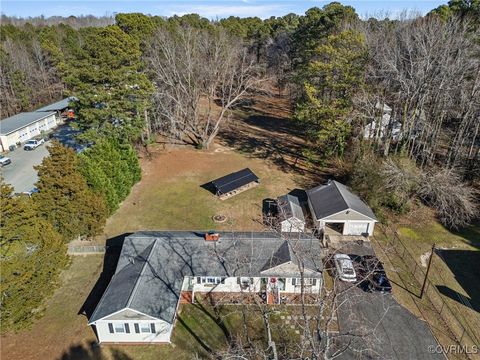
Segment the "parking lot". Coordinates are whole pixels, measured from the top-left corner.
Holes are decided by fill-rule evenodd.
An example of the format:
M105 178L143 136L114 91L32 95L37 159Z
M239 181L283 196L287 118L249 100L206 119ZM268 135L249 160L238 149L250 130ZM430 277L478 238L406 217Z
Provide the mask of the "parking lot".
M22 148L19 148L5 155L11 159L11 164L1 168L0 172L6 183L11 184L14 188L14 192L23 192L32 190L37 179L37 173L33 166L39 165L48 154L47 146L51 142L47 142L31 151L27 151Z
M47 146L51 143L47 140L44 144L31 151L26 151L22 148L18 148L11 152L4 154L12 160L11 164L1 168L0 173L6 182L14 187L14 191L18 193L32 190L37 179L37 173L33 166L39 165L48 154ZM77 145L74 137L80 133L80 130L75 130L67 124L58 127L48 136L52 139L56 139L65 145L75 149Z

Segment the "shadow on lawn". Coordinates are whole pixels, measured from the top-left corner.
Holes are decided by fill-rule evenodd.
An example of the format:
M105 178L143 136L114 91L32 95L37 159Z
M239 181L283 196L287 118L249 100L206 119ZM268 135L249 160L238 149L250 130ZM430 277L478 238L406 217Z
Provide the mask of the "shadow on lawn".
M480 251L437 249L436 252L439 256L449 268L454 275L457 282L464 290L467 293L468 297L465 296L452 289L447 286L437 285L437 289L444 295L463 305L468 307L480 313L480 288L478 285L478 275L480 272Z
M60 360L105 360L109 359L122 360L132 360L132 358L121 351L117 349L110 349L111 356L106 356L105 354L97 343L91 340L88 344L80 344L72 346L57 359Z
M106 252L104 258L103 270L98 280L80 309L78 314L84 315L88 318L90 318L107 287L112 277L115 272L119 257L123 244L125 238L132 233L124 233L126 234L119 235L106 241Z

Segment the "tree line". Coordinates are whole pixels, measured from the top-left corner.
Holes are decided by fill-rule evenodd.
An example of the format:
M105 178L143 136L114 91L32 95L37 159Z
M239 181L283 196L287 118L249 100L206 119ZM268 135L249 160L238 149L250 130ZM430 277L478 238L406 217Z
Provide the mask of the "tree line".
M64 244L73 239L94 236L102 230L106 217L117 209L141 174L134 145L151 143L158 136L200 148L209 148L237 104L261 90L264 82L273 82L281 94L289 94L294 112L294 120L303 131L306 144L302 155L316 168L338 160L342 165L342 174L369 202L380 215L384 209L403 213L418 200L435 208L442 223L453 228L465 225L476 215L479 166L479 52L478 1L454 0L424 16L407 16L394 20L360 19L353 8L336 3L308 10L304 15L291 14L267 19L234 17L213 21L192 14L167 18L136 13L116 15L114 24L88 22L72 24L73 20L57 22L10 22L0 26L0 116L4 117L30 110L62 96L74 95L80 100L74 104L79 123L83 129L82 140L94 145L80 155L55 143L38 169L38 193L29 198L13 196L11 187L2 183L2 261L5 265L1 296L3 330L16 329L26 325L58 278L59 270L68 263Z

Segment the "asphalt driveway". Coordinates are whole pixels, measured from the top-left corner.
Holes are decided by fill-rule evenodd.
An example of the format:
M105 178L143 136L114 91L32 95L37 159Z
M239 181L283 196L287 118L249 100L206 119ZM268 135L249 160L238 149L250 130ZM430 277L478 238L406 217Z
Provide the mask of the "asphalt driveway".
M445 356L432 351L438 344L426 323L416 317L406 309L397 303L391 294L368 293L354 286L340 296L341 305L338 312L338 320L341 333L349 332L354 335L347 340L353 342L347 351L341 355L338 359L358 359L358 358L412 360L421 359L430 360L445 360Z
M0 173L3 178L4 178L5 182L13 186L15 192L23 192L32 190L37 179L37 173L33 166L39 165L48 154L47 146L50 142L47 142L31 151L26 151L21 148L19 148L5 155L11 159L11 164L1 168Z
M22 148L18 148L12 152L4 154L12 160L11 164L1 168L0 173L6 182L14 187L14 191L18 193L32 190L38 178L34 166L39 165L42 161L44 157L48 156L47 145L51 142L47 141L46 143L31 151L26 151ZM50 139L57 140L66 146L77 150L80 146L76 140L76 136L80 134L80 130L73 129L69 124L64 124L59 126L48 135Z

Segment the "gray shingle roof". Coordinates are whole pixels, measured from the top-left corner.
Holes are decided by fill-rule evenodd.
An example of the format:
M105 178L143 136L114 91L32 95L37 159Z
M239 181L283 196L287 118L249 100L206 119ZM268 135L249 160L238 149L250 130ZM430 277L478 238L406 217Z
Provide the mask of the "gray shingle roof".
M283 219L289 219L293 217L302 221L305 221L303 211L298 198L295 196L288 194L287 195L283 195L277 198L277 203L279 208L279 212Z
M78 100L76 97L69 97L64 99L48 105L43 107L36 110L36 112L60 111L65 109L69 107L69 103Z
M24 112L1 120L0 125L0 134L7 135L13 132L23 128L29 125L45 118L53 114L53 112Z
M139 232L125 238L115 274L88 322L92 323L127 307L145 314L171 323L173 321L184 277L189 276L215 276L230 277L234 276L261 277L261 272L288 261L292 261L297 264L301 261L305 268L315 271L310 277L321 277L322 266L320 245L318 239L292 237L289 243L272 233L220 233L220 240L216 242L208 242L203 239L203 233L187 232ZM292 273L292 277L300 277L300 272ZM269 272L269 276L275 276Z
M356 195L349 191L346 186L336 181L329 181L326 185L322 185L309 190L307 190L307 195L313 208L316 219L322 219L326 217L337 213L344 210L351 209L372 219L377 220L372 210Z

